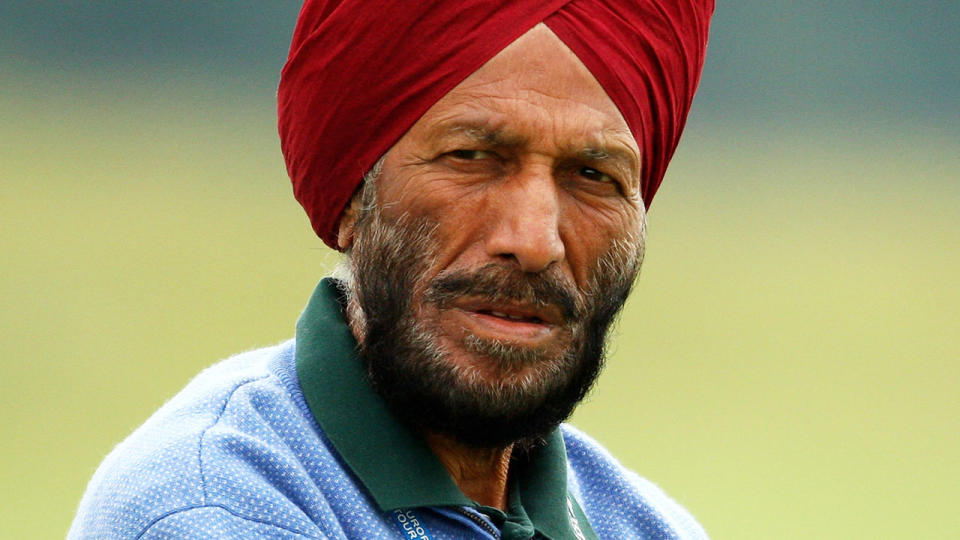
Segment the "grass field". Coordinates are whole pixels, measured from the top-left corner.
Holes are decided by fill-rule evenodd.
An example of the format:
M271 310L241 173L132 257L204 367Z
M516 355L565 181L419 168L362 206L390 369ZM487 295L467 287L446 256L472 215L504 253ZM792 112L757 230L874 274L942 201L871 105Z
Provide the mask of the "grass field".
M790 127L694 119L652 211L647 261L615 339L607 373L574 420L630 466L663 487L696 515L715 539L956 538L960 520L954 496L960 484L960 181L959 138L918 125L872 126L825 118ZM212 88L177 93L170 89L24 89L0 100L0 161L1 325L0 407L0 538L62 538L87 481L104 455L203 367L234 352L287 339L314 284L337 259L313 236L285 180L270 101L224 96Z

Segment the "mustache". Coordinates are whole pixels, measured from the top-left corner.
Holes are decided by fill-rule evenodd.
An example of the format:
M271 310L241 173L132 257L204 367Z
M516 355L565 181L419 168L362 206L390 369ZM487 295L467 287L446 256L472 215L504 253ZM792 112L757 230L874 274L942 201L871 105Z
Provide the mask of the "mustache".
M584 316L585 309L577 299L576 287L554 273L527 273L493 263L489 263L473 271L458 271L439 276L432 281L425 295L426 300L444 308L456 299L465 296L476 296L493 302L502 301L509 301L545 306L552 305L558 307L566 321L579 320Z

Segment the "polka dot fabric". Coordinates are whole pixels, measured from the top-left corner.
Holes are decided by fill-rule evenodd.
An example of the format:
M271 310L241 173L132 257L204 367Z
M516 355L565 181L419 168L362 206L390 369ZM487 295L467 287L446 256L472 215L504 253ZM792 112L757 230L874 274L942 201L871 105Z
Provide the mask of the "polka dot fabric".
M672 539L707 539L706 533L690 514L655 485L626 469L601 446L582 432L568 425L563 425L563 431L568 460L568 481L571 485L570 489L580 503L596 533L602 538L661 540Z
M330 538L383 539L404 538L387 513L380 510L358 479L350 472L314 420L304 400L296 377L293 339L277 346L241 354L207 369L110 453L92 478L68 536L72 539ZM706 538L701 529L686 512L652 485L625 470L597 444L575 429L564 426L571 489L600 538ZM420 511L431 537L437 540L465 538L493 538L485 531L455 518L448 512Z

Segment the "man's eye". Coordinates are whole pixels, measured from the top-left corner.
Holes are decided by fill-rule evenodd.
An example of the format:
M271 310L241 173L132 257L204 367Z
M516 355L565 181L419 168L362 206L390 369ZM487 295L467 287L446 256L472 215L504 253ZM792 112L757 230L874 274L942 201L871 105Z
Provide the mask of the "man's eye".
M471 161L485 159L491 157L490 153L485 151L461 149L462 150L455 150L449 153L452 157L463 160Z
M608 183L612 183L616 180L609 175L593 168L587 167L583 167L578 170L579 174L585 178L598 182Z

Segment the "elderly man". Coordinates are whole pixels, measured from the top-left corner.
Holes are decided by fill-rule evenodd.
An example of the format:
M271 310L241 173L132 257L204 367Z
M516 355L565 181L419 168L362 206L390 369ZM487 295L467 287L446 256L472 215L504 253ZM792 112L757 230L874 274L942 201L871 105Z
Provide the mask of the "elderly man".
M94 476L70 533L74 537L109 538L305 537L310 538L703 538L705 534L690 516L655 487L626 470L586 435L561 423L588 391L601 368L606 331L628 294L643 257L645 212L677 143L700 74L712 4L710 0L413 2L326 1L304 4L278 92L281 142L294 189L320 238L346 255L335 277L322 280L297 325L295 340L235 357L208 369L112 453Z

